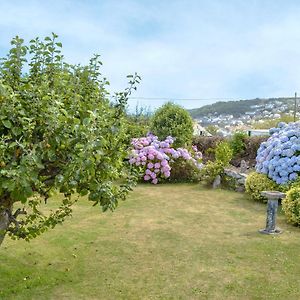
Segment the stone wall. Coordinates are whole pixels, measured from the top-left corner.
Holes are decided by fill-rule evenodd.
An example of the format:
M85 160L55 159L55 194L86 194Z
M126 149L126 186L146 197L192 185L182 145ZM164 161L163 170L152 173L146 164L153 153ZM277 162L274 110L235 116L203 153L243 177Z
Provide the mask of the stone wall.
M247 174L243 173L230 169L224 169L224 173L222 177L222 182L226 187L226 185L230 188L236 191L240 192L244 192L245 190L245 181L246 183Z

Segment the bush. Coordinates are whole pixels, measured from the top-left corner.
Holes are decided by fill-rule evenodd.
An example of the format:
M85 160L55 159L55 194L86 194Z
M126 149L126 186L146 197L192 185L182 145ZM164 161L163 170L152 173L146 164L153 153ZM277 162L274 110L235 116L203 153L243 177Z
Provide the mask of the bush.
M215 155L215 161L209 161L205 164L200 173L200 177L202 181L204 181L207 185L211 185L214 181L217 175L223 175L224 171L224 167L228 166L230 161L232 158L232 150L228 142L223 141L218 143L215 150L214 149Z
M297 188L299 187L300 189L300 177L298 177L296 181L291 182L289 183L291 184L287 185L287 189L286 191L292 188Z
M155 113L152 119L151 130L161 140L165 139L167 136L171 136L175 139L174 143L174 147L184 147L192 145L193 127L193 121L189 113L183 108L178 105L171 103L167 103L158 109Z
M169 182L199 182L200 178L200 169L196 167L194 163L189 160L185 160L181 158L180 158L170 164L171 166L171 174L169 178L168 179Z
M254 167L256 163L256 159L257 151L261 143L266 141L269 137L258 137L244 137L245 150L242 152L233 155L233 157L230 163L235 166L239 168L241 160L245 160L250 167ZM212 161L215 160L215 151L212 150L216 148L217 144L223 141L231 141L226 138L222 137L212 137L198 136L193 138L193 144L196 145L203 155L203 161L204 163L210 160Z
M137 138L133 139L131 143L133 147L129 156L129 163L134 166L140 173L142 178L146 181L156 184L160 181L169 178L171 174L172 165L176 166L177 160L184 161L189 161L189 163L194 165L195 168L202 169L202 162L201 164L202 154L198 150L196 146L193 146L190 151L184 148L178 148L176 149L172 147L174 140L170 135L163 141L159 141L157 136L149 134L145 137ZM177 173L180 172L180 168L178 167Z
M270 129L272 135L266 142L262 143L257 153L257 163L256 168L257 172L264 174L273 179L278 184L289 184L289 182L296 181L300 173L300 122L286 124L284 123L280 123L277 128Z
M278 190L279 188L277 184L266 176L265 174L255 173L257 172L253 172L248 175L245 185L246 192L250 195L253 200L257 201L266 202L266 201L265 197L261 196L261 192L264 191L269 190L267 191L274 190Z
M239 190L239 186L237 182L237 179L234 178L225 174L223 174L222 177L222 186L224 189L236 191Z
M126 140L128 145L130 146L133 138L137 138L142 136L146 136L146 135L150 130L150 114L151 116L150 110L145 107L137 105L135 109L135 113L127 113L126 118L123 123L123 124L126 129Z
M233 155L233 151L228 142L223 141L218 144L215 150L215 160L221 162L224 167L228 166L230 161L231 161Z
M215 160L215 152L214 150L217 146L217 144L223 141L225 141L225 138L223 137L216 137L218 136L210 137L202 136L198 136L193 138L193 145L195 145L198 147L199 151L201 151L203 155L203 162L211 161Z
M222 162L218 161L208 161L202 169L201 168L200 175L200 179L206 183L208 185L214 184L213 183L217 175L222 175L224 171L224 166Z
M132 121L134 120L126 119L128 120L124 120L124 124L126 132L126 142L129 147L131 144L132 139L135 138L142 136L144 136L149 132L149 128L146 124L142 124Z
M300 188L299 186L291 189L287 192L286 197L282 202L282 208L289 223L291 223L298 226L300 225Z
M245 144L245 139L247 138L247 134L242 132L235 132L230 141L230 145L233 151L233 156L235 156L239 154L242 154L245 150L246 149Z
M245 148L244 152L238 154L234 157L239 161L243 159L244 160L248 162L250 167L254 167L256 163L256 158L257 152L262 142L263 143L264 142L269 138L265 136L255 136L253 137L246 137L244 140Z

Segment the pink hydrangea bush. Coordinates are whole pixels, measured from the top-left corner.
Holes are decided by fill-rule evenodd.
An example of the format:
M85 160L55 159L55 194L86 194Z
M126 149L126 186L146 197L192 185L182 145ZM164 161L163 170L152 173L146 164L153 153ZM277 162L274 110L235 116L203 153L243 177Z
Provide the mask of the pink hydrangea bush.
M170 164L180 158L193 162L197 168L201 169L203 165L201 164L202 157L202 153L198 151L197 147L193 146L191 152L184 148L173 149L172 145L174 140L170 135L163 141L159 141L157 136L149 133L146 137L134 138L131 143L133 147L130 154L129 159L130 164L141 168L143 172L143 179L157 185L159 180L168 178L171 174L171 168Z

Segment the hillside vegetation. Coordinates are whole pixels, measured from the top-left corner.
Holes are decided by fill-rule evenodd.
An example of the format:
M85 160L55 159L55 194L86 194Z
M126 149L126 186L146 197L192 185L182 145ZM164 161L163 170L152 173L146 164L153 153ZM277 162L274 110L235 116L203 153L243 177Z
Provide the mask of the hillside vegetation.
M231 114L236 117L244 114L247 112L253 111L256 109L252 106L265 105L270 104L276 102L274 101L279 101L290 106L293 104L293 99L289 98L274 98L264 99L258 98L256 99L247 100L231 101L222 101L208 105L198 108L188 110L193 118L199 118L207 115L216 113L217 115L224 114Z

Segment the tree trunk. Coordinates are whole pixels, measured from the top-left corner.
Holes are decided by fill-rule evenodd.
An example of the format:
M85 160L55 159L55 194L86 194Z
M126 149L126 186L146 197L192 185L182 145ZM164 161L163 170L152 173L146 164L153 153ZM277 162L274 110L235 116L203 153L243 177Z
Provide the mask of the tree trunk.
M0 204L0 247L3 241L8 227L10 223L9 213L11 213L11 211L12 207L10 206L6 207L2 205L1 207L1 201Z

